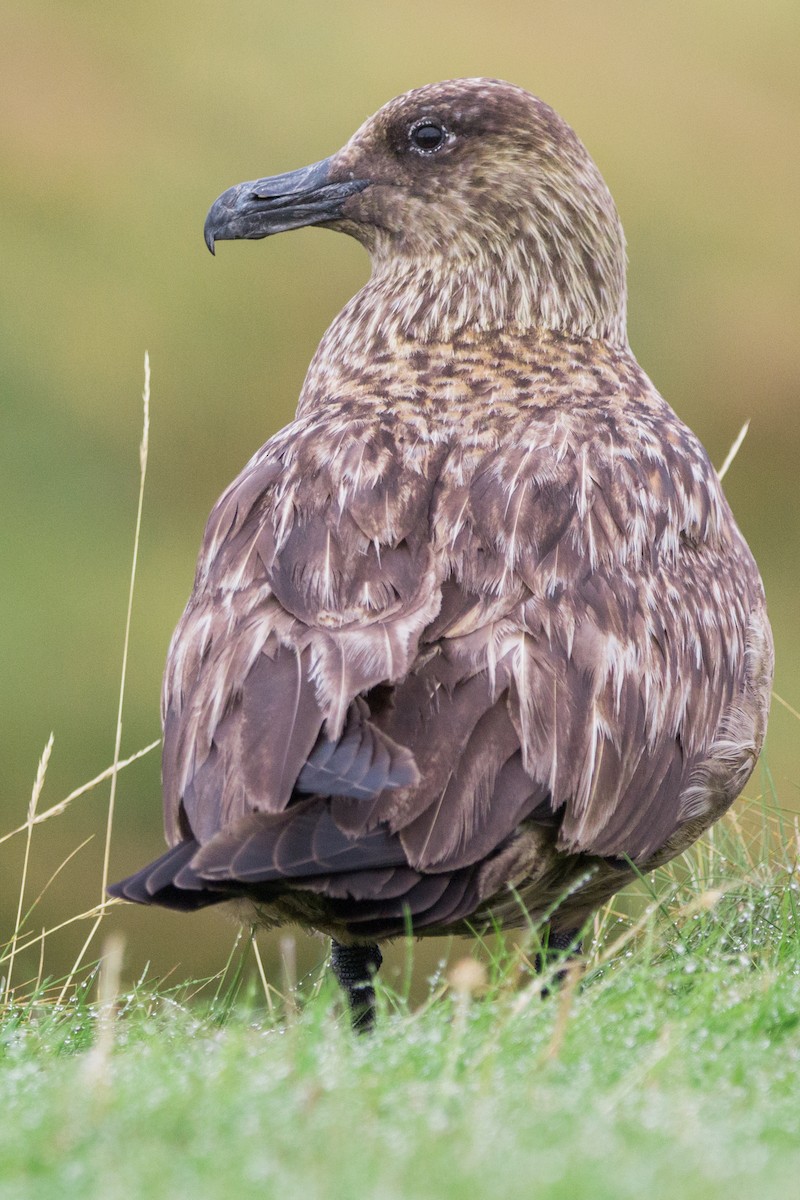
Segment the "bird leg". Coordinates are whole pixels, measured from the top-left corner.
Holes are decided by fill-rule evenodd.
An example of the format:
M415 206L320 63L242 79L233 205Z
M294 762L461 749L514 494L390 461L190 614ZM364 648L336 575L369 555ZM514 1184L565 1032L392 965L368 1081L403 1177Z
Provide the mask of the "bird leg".
M534 956L534 966L537 974L542 974L549 964L565 950L570 950L562 965L553 977L553 985L557 987L563 982L568 972L570 962L579 957L582 951L581 941L577 940L578 930L557 931L550 929L543 940L542 950Z
M378 945L343 945L332 939L331 968L337 981L346 993L354 1031L361 1033L370 1031L375 1025L375 995L373 981L382 963L382 955Z

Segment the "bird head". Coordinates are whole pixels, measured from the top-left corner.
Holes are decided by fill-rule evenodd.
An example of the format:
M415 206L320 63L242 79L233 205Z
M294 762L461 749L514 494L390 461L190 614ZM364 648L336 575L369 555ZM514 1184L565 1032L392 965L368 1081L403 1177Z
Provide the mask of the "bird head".
M255 239L307 225L319 225L348 233L367 247L373 260L373 277L385 291L395 291L395 308L406 298L408 332L441 339L471 325L477 329L546 327L568 333L625 342L625 240L614 202L594 162L571 128L548 105L519 87L496 80L463 79L426 86L397 97L368 119L336 154L310 167L237 185L219 196L208 214L204 236L213 253L215 241L240 238Z

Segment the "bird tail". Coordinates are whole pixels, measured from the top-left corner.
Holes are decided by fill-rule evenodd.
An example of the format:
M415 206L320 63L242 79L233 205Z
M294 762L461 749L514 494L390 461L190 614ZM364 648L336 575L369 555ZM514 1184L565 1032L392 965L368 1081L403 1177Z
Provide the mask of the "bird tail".
M191 873L190 862L199 849L199 845L193 837L181 842L131 876L109 886L107 890L110 896L142 904L154 904L180 911L192 911L230 899L230 895L210 887L197 876L195 886L191 886ZM182 871L182 887L175 886L173 879Z

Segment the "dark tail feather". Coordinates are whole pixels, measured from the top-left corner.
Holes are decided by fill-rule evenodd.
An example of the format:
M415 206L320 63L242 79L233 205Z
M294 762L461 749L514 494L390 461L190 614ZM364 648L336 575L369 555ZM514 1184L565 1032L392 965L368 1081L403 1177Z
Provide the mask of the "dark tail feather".
M351 707L349 719L339 740L331 743L322 733L318 738L295 782L296 791L323 796L340 796L363 800L373 798L386 789L414 786L419 783L420 776L412 753L366 719L363 704Z
M154 904L180 911L191 911L223 901L230 897L217 890L209 890L203 882L190 871L189 863L200 847L194 838L180 843L130 877L109 886L107 890L111 896L142 904ZM174 880L180 871L183 875L181 888L174 885Z

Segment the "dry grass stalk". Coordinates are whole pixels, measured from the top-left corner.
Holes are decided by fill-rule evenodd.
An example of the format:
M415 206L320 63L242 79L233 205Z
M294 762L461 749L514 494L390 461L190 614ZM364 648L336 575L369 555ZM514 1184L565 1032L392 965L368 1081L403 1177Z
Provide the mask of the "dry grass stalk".
M108 809L100 901L102 906L107 904L106 888L108 884L110 851L120 754L125 686L129 648L133 601L137 568L149 443L150 397L150 368L149 353L145 352L144 361L143 418L143 430L140 448L140 475L134 543L126 617L113 764Z
M800 721L800 712L794 708L776 692L774 690L772 693L773 698L789 712L794 717Z
M40 759L30 798L26 823L27 835L19 893L15 926L10 948L8 971L6 975L3 1001L8 1002L12 995L12 978L20 931L23 919L23 905L29 865L33 825L39 798L44 785L48 765L54 742L54 736L52 731Z
M150 367L149 354L145 352L144 360L143 417L143 430L139 453L140 471L136 521L126 617L115 738L114 756L110 777L111 781L107 817L98 915L68 976L59 998L60 1003L72 985L73 979L84 959L110 903L106 890L108 884L111 840L115 807L117 781L119 773L125 689L129 651L133 601L137 568L149 444L150 398Z
M577 987L585 971L584 963L576 959L567 964L562 970L562 979L558 996L558 1004L556 1016L550 1041L543 1055L543 1061L548 1062L557 1059L562 1048L571 1013Z
M285 1009L288 1015L295 1015L297 1011L296 989L297 985L297 971L296 940L293 935L285 935L280 938L279 944L285 992Z
M737 454L748 432L750 423L750 419L748 419L741 428L717 474L721 481L727 473Z
M61 801L47 809L35 814L32 820L27 820L23 823L4 835L0 836L0 845L21 833L26 832L30 826L35 826L63 813L73 801L86 794L113 775L150 753L161 744L161 739L157 739L124 760L110 766L91 780L71 792Z
M467 956L458 960L450 969L447 977L450 988L455 995L468 1001L485 991L488 986L488 975L485 965L471 956Z
M272 997L273 988L269 983L267 979L265 970L257 942L256 933L255 929L251 929L250 940L261 984L263 989L268 1010L271 1016L274 1014L274 1005Z
M86 1078L90 1085L96 1088L108 1086L109 1070L114 1041L116 1006L119 988L124 946L124 940L121 935L113 933L106 939L103 949L98 979L97 1034L94 1045L86 1057L84 1068Z

